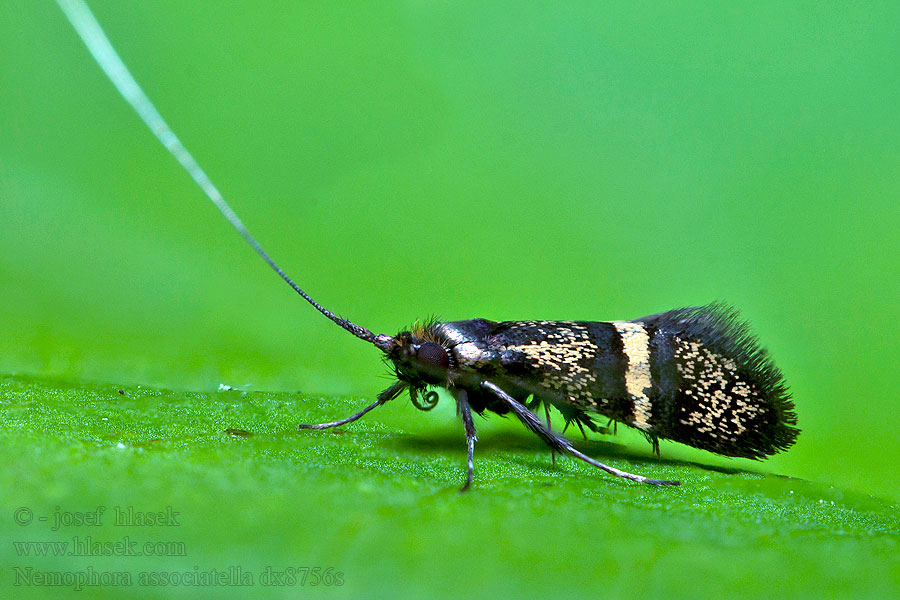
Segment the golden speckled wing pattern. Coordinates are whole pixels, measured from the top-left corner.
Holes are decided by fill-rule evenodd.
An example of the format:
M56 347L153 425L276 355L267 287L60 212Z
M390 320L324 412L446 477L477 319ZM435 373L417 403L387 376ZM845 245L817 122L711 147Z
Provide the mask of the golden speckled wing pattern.
M595 413L640 429L652 440L663 437L726 455L759 458L791 446L797 434L796 418L781 374L729 306L711 305L706 307L681 309L630 321L594 322L572 321L466 321L443 324L462 369L477 373L521 398L530 395L550 402L566 414Z

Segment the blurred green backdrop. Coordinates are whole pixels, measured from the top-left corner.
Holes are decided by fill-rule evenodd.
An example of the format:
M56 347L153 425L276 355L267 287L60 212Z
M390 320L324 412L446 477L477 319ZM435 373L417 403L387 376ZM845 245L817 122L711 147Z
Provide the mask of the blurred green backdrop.
M90 5L135 76L262 244L319 302L376 331L390 333L421 317L516 319L623 319L720 298L736 304L780 365L793 391L803 432L795 448L758 466L664 443L664 456L715 465L750 466L900 500L898 447L900 238L900 6L896 3L556 3L411 2L347 3L164 2L128 3L94 0ZM384 369L375 351L339 330L298 299L243 243L113 89L53 3L5 1L0 28L0 372L211 391L221 383L261 390L372 396L384 386Z

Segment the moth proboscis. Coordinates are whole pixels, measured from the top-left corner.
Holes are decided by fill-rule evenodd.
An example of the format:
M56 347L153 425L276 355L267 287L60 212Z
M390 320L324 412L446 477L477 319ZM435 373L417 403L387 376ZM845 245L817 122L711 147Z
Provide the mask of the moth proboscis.
M128 70L83 0L57 0L74 28L116 88L165 147L187 171L235 229L288 285L331 321L382 351L397 380L379 394L374 402L355 414L335 422L299 425L299 429L327 429L349 423L407 392L414 406L429 411L438 400L433 388L444 388L454 397L466 436L468 459L464 491L473 483L476 430L472 413L512 414L556 452L573 456L618 477L654 485L678 485L679 481L652 479L607 466L577 450L566 438L551 429L550 408L560 412L566 425L603 433L599 418L633 427L645 435L659 455L658 439L669 439L723 455L760 459L790 447L798 434L793 404L781 373L732 308L722 303L674 310L629 321L491 321L480 319L446 322L433 320L393 335L376 334L336 315L316 302L284 273L252 236L184 145L180 142ZM533 411L542 405L546 415L546 424Z

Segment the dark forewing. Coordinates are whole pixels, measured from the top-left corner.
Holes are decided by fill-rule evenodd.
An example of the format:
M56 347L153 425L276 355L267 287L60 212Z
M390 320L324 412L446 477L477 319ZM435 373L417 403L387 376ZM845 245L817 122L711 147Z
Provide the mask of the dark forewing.
M443 323L444 330L461 343L456 348L460 367L495 382L519 399L531 395L551 402L564 411L597 413L640 429L651 438L667 438L725 455L759 458L791 446L798 432L788 393L780 373L731 308L720 304L703 307L680 309L631 321L597 322L555 321L523 321L495 322L480 320Z
M632 413L632 403L628 396L623 375L627 362L620 337L613 324L601 322L542 321L500 322L490 341L492 347L499 349L500 374L524 387L537 396L558 403L569 404L581 410L596 412L621 420L629 420Z
M542 321L518 321L496 322L474 320L444 323L443 330L456 345L454 351L461 368L493 381L519 399L532 395L551 402L564 410L568 408L602 414L629 423L634 406L625 388L624 373L627 363L620 336L613 324L602 322Z

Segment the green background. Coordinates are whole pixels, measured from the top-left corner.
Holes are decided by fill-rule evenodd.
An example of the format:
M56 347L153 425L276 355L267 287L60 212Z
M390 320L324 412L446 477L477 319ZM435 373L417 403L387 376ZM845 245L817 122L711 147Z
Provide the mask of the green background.
M795 448L764 463L726 459L664 441L660 463L631 431L582 444L593 456L627 470L686 481L678 490L641 488L564 460L554 472L542 447L512 422L479 420L475 491L459 498L465 442L450 401L426 416L400 400L337 435L293 433L296 422L344 417L388 385L378 353L316 315L259 261L118 96L53 3L4 1L0 21L0 403L3 421L0 533L10 540L68 539L73 532L113 540L120 530L23 528L8 516L21 505L41 514L123 504L154 511L172 505L186 516L175 536L158 527L131 535L188 540L189 557L129 560L128 569L280 565L335 566L347 582L322 594L582 593L597 596L795 593L892 595L900 591L897 443L900 233L900 9L896 3L494 3L472 2L345 3L91 2L97 17L146 92L265 247L318 301L377 332L393 333L418 317L619 320L723 298L737 306L786 374L803 431ZM87 562L24 559L4 540L3 579L11 584L10 564L66 570ZM192 589L168 588L91 591L176 596ZM254 591L293 597L313 590L294 587ZM221 383L260 393L215 392ZM253 437L228 436L226 428L248 429Z

